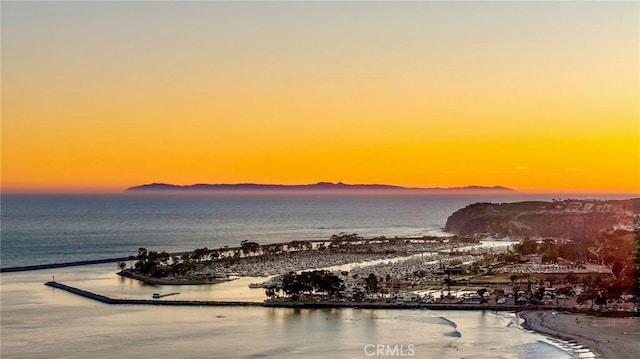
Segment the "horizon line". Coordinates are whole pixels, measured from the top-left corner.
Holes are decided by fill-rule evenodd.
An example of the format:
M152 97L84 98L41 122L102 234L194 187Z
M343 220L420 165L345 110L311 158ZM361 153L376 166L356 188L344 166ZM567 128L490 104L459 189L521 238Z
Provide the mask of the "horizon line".
M236 184L275 186L307 186L315 184L344 184L348 186L388 186L392 188L384 189L351 189L347 188L339 189L307 189L306 192L319 192L323 193L332 192L344 193L349 192L369 192L380 193L394 191L410 192L429 191L440 191L444 194L472 192L479 194L483 192L497 192L527 195L619 195L640 196L640 189L618 188L551 188L529 187L517 188L500 185L481 185L475 184L444 187L407 187L400 185L373 183L348 184L343 182L320 181L306 184L260 183L251 182L221 183L212 185L232 185ZM0 183L0 194L108 194L155 193L159 192L166 193L187 193L220 192L232 193L247 192L289 192L300 193L300 190L283 188L279 189L233 189L229 190L219 189L210 189L200 190L190 189L162 190L156 191L150 190L126 191L131 188L155 184L161 184L184 187L196 185L206 185L206 183L195 183L183 185L177 185L164 182L150 182L140 185L127 187L113 186L75 186L45 187L13 186L3 187ZM473 187L482 187L474 190ZM465 191L466 187L472 188Z
M294 194L317 193L352 194L372 194L405 193L428 192L423 190L406 188L369 190L363 189L322 190L312 189L304 191L287 189L277 190L266 190L262 189L246 190L241 189L231 190L157 190L127 191L119 188L66 188L0 189L0 195L44 195L85 194L126 195L163 194L182 195L207 193L214 194L250 194L281 193ZM444 195L468 194L519 195L555 195L560 196L583 195L604 195L629 196L629 198L640 197L640 191L636 190L616 189L558 189L554 188L546 189L526 188L528 189L510 189L513 191L453 190L442 190L438 193L430 193Z

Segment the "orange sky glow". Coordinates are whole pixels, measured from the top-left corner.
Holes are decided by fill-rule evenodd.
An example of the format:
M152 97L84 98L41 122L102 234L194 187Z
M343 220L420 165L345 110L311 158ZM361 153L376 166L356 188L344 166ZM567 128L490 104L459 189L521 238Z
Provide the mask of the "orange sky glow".
M377 183L422 187L480 185L501 185L525 192L587 192L640 193L640 31L638 2L569 2L377 3L89 2L2 2L2 192L110 192L145 183L162 182L178 184L239 182L301 184L318 182Z

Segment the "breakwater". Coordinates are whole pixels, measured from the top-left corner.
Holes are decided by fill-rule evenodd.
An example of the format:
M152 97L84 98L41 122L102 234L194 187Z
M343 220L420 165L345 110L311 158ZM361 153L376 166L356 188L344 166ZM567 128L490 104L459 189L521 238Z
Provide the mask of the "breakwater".
M58 282L54 282L50 281L45 283L45 285L51 287L63 290L86 298L91 299L107 304L149 305L162 305L185 306L262 306L264 303L257 302L205 301L175 300L163 300L125 299L112 298L66 285Z
M126 261L130 259L129 257L120 257L116 258L113 258L90 260L77 261L60 263L55 263L35 265L26 266L8 267L0 268L0 273L11 272L31 271L38 270L67 267L99 264L110 263L114 263L122 261Z
M11 272L31 271L48 269L69 267L100 264L133 261L138 259L132 255L127 257L120 257L77 261L58 263L41 264L37 265L24 266L6 267L0 268L0 273ZM171 256L182 256L191 252L173 252L168 254Z
M419 309L442 310L482 310L505 311L542 310L550 310L559 308L548 306L533 306L491 305L454 304L414 303L386 303L374 302L370 303L332 302L328 301L320 302L303 302L281 301L251 302L227 301L172 300L121 299L113 298L76 288L57 282L45 282L45 285L51 287L63 290L80 296L107 304L152 305L197 306L255 306L306 309L335 308L355 308L378 309Z
M243 306L279 308L306 309L344 308L361 309L411 309L440 310L491 311L512 312L554 310L562 312L608 317L624 317L637 316L637 313L619 311L615 312L601 311L586 309L541 305L504 305L437 303L412 303L394 302L390 303L378 302L334 302L330 301L300 302L285 300L273 300L262 302L181 300L168 300L124 299L112 298L56 282L49 281L44 285L62 290L107 304L186 306Z

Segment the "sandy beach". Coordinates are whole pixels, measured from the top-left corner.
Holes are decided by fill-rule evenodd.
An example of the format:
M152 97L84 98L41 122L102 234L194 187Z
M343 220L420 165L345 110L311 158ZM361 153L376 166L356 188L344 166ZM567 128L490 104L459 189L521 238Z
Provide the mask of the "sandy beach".
M523 327L564 340L577 342L589 348L598 358L613 359L632 359L640 357L640 318L617 318L599 317L577 314L559 313L557 318L549 311L531 311L519 313L525 321Z

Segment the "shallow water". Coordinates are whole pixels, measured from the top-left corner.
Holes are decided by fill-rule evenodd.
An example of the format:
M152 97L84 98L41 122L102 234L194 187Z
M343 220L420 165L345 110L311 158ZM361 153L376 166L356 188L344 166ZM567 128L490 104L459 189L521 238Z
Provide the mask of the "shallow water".
M366 358L372 353L370 344L402 348L407 355L411 346L415 357L426 358L571 358L569 354L552 345L545 337L508 325L513 317L512 313L471 312L459 311L329 309L300 310L280 308L242 307L169 307L103 304L42 285L54 276L57 281L114 297L149 299L154 292L181 292L174 299L260 299L264 297L264 290L247 288L245 283L237 281L211 286L181 286L160 288L117 276L112 264L18 273L1 274L2 332L2 357L6 358L165 357L201 358L264 357Z

